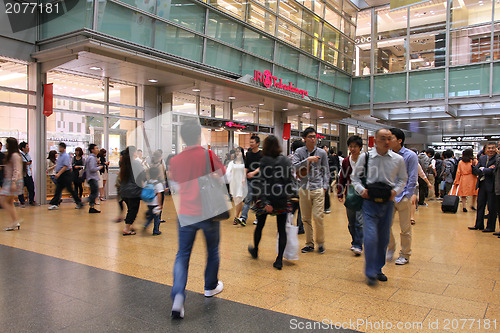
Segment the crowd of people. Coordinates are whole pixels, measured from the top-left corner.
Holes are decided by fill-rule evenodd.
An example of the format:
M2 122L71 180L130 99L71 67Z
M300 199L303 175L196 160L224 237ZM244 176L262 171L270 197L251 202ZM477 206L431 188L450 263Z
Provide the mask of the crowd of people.
M299 234L306 234L302 253L326 253L326 238L323 217L331 212L330 192L345 206L353 255L360 256L364 253L367 284L373 286L388 279L381 269L394 259L398 240L391 229L398 213L400 250L395 261L396 266L409 264L412 253L412 230L417 209L426 205L426 200L442 200L447 194L461 197L462 212L476 211L476 224L468 229L494 233L500 202L500 160L497 156L500 148L496 143L487 143L476 158L472 149L466 149L458 160L450 149L438 154L432 148L419 152L405 147L405 133L398 128L380 129L375 133L375 147L363 153L363 139L355 134L347 139L349 154L345 158L333 148L318 146L316 129L309 127L302 132L303 139L292 142L290 155L285 156L277 136L268 136L261 145L259 136L252 135L248 152L238 146L227 155L224 164L215 154L201 146L201 126L195 121L182 124L180 134L186 146L181 153L164 158L161 150L151 152L151 158L145 158L142 151L130 146L120 153L119 172L116 183L120 213L115 222L125 222L123 236L136 235L134 226L142 201L148 206L143 230L153 223L153 235L160 235L165 194L179 195L176 205L179 246L174 266L174 284L172 290L172 317L183 318L189 260L197 229L203 230L207 249L207 265L205 273L205 296L210 297L223 291L223 282L218 281L220 222L228 218L223 211L216 211L217 201L232 201L234 205L233 225L245 226L251 208L256 216L253 244L247 247L251 257L257 260L264 226L269 216L276 216L278 236L277 255L272 267L282 271L284 253L287 243L286 224L295 219ZM57 151L50 151L47 160L47 172L56 187L48 210L58 210L61 203L63 188L69 192L78 210L83 207L83 186L89 186L89 214L101 213L96 207L104 198L109 165L105 150L92 143L86 149L76 148L72 158L67 154L65 142L60 142ZM12 223L4 230L12 231L20 228L21 224L14 205L15 197L19 200L21 207L25 206L24 187L28 189L28 203L34 205L35 201L29 146L23 141L20 145L15 138L7 138L6 154L0 153L1 177L0 203L9 215ZM230 195L217 197L218 185ZM205 194L203 185L215 190ZM486 207L488 211L486 229L484 223ZM473 197L469 207L467 197Z

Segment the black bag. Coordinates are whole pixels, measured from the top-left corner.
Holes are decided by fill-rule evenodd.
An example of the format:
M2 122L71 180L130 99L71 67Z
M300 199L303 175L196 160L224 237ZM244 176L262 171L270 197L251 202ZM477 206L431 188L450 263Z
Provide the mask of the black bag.
M363 202L364 200L356 191L353 186L354 185L349 185L347 189L344 204L345 207L353 210L358 211L362 209ZM367 179L368 165L369 154L367 151L365 154L365 165L364 163L365 171L363 176L361 179L362 184L365 188L367 187L366 183Z
M392 195L392 187L389 185L385 183L381 182L377 182L372 184L367 185L368 194L370 199L368 199L377 203L385 203L389 201Z
M456 195L446 194L443 199L441 208L443 213L444 212L457 213L458 208L459 204L459 197ZM451 193L453 193L453 186L450 192ZM455 193L458 193L458 188L457 186L457 192Z

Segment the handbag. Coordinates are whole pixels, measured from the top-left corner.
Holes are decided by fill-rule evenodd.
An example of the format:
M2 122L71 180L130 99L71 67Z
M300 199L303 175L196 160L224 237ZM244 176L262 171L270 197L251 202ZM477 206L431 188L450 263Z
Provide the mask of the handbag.
M367 185L368 194L371 201L378 203L385 203L389 201L392 195L392 187L389 185L385 183L381 182L377 182L372 184Z
M439 189L440 191L444 191L445 189L446 183L443 179L443 181L441 181L439 185Z
M198 178L199 189L200 193L202 208L202 214L203 220L219 221L228 219L230 217L230 213L228 205L229 199L226 187L221 176L220 178L213 175L215 171L211 155L209 150L206 150L206 174Z
M358 211L362 209L363 202L363 198L358 194L353 185L349 185L347 191L345 200L344 205L346 208ZM361 179L362 184L366 189L366 182L367 178L368 166L369 152L365 153L365 171L363 176Z
M286 229L287 241L283 256L286 260L299 260L299 249L298 230L298 226L294 226L292 222L293 220L293 214L289 213L287 215ZM278 234L277 241L276 253L279 253L279 236Z

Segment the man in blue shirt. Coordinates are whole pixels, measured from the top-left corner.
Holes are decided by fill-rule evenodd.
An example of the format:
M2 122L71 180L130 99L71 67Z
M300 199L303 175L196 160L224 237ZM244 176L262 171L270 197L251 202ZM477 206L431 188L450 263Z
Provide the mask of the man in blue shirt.
M32 159L29 153L29 146L27 142L24 141L19 144L20 154L22 157L23 162L25 166L24 175L24 186L26 186L28 192L29 202L31 206L36 206L35 197L35 187L32 175ZM22 208L26 207L25 206L25 199L24 194L19 194L18 198Z
M415 193L418 176L418 156L412 151L404 147L405 135L403 131L397 128L391 128L392 138L390 144L391 149L403 157L408 177L405 188L401 193L395 197L394 213L392 221L394 223L395 214L396 210L399 214L399 218L401 230L401 249L399 258L395 261L396 265L404 265L408 263L411 252L412 231L411 218L410 214L411 210L411 196ZM387 261L391 261L396 249L396 243L391 227L390 240L386 257Z
M66 152L66 145L64 142L60 142L58 146L59 150L59 156L57 160L55 169L56 173L55 177L57 180L56 188L54 196L50 202L49 210L54 210L59 209L59 205L62 191L65 187L73 198L76 204L75 209L81 209L83 205L80 199L73 189L73 176L71 172L71 160L69 156Z
M98 195L98 191L99 189L98 185L99 179L99 172L103 167L102 165L98 165L96 156L99 152L98 146L94 144L90 144L88 150L89 148L89 155L85 162L86 181L89 185L91 192L89 196L89 213L100 213L100 211L95 208L95 201Z

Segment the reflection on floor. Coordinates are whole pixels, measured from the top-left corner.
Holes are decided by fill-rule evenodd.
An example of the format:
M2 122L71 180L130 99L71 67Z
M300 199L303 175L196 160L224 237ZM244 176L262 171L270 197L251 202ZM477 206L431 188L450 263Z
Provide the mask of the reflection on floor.
M451 329L451 320L477 319L469 332L486 331L494 331L493 321L488 330L485 319L500 319L500 258L497 254L500 248L500 239L489 234L466 230L474 223L475 213L442 214L438 201L429 201L429 206L419 208L416 217L417 223L413 229L413 254L408 265L397 266L389 262L383 270L390 280L373 289L365 285L363 273L363 257L354 257L349 249L350 243L344 207L332 199L332 213L326 216L326 254L315 253L301 254L298 262L286 262L282 272L271 267L275 257L276 237L275 217L269 218L263 236L259 260L252 260L247 252L247 245L251 242L254 226L250 223L245 227L235 227L230 220L223 222L221 229L221 263L220 278L224 283L225 289L220 298L307 319L329 322L351 324L348 328L364 331L388 331L377 325L401 322L407 325L403 332L436 332L435 327L443 332L448 319L451 331L465 331L460 327ZM115 201L101 203L102 215L89 215L86 210L74 210L72 204L63 204L59 211L48 211L47 206L19 209L25 222L19 232L0 232L0 244L31 251L166 285L172 285L172 269L177 247L175 214L171 200L167 198L165 218L167 222L161 225L162 236L151 237L151 230L131 237L122 237L120 231L124 225L111 222L119 210ZM202 293L205 256L203 237L200 233L191 258L188 290ZM1 275L5 286L14 282L5 272ZM144 218L144 206L136 223L139 230ZM82 283L94 283L90 275L81 279ZM0 221L5 224L5 212L0 209ZM168 311L168 305L162 305L161 311ZM393 228L398 236L398 222ZM300 234L299 239L303 244L304 236Z

